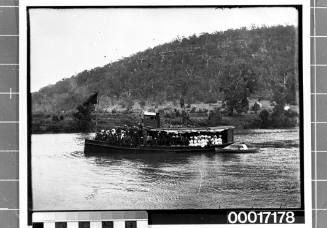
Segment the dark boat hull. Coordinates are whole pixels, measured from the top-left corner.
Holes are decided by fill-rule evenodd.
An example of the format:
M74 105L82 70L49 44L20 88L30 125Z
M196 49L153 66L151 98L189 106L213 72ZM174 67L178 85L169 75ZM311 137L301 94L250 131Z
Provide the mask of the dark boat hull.
M132 147L116 145L111 145L107 143L100 141L86 139L85 142L84 153L87 154L98 154L96 153L104 154L120 152L136 153L139 152L216 152L220 150L217 148L222 148L231 144L231 143L227 144L223 144L218 146L202 147L179 146L144 146Z

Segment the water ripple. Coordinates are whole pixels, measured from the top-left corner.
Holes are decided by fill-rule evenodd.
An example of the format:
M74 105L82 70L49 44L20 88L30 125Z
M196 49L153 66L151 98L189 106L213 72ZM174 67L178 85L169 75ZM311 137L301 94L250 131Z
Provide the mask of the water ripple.
M80 134L32 135L33 192L35 209L55 210L60 209L164 209L225 208L256 207L299 207L300 203L299 150L298 129L287 130L283 129L273 130L266 129L242 131L235 135L235 140L244 142L260 148L260 153L254 154L200 154L174 153L120 154L100 156L85 156L83 152L84 135Z

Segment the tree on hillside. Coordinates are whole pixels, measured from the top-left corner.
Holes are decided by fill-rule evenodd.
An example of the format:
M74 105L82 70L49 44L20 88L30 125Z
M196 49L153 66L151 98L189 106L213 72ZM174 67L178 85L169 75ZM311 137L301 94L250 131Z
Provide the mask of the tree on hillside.
M78 130L82 132L87 132L92 129L93 125L92 119L93 119L92 113L95 109L95 103L96 105L98 101L97 100L98 94L97 92L87 98L83 103L77 106L76 111L73 115L74 119L75 119L77 131Z
M266 75L268 77L263 80L267 83L269 89L272 91L273 99L278 105L283 106L287 103L296 103L296 93L298 86L298 69L297 38L297 34L296 29L292 27L286 30L281 26L277 26L270 29L265 33L265 36L269 36L269 38L265 38L271 42L266 42L265 46L269 55L267 53L263 58L264 60L262 64L266 70Z
M147 103L161 103L178 100L182 96L186 103L203 102L210 102L223 99L228 107L230 115L234 112L245 112L247 108L248 98L254 95L267 99L272 99L281 104L285 103L296 104L296 94L298 87L296 26L275 26L246 29L236 29L189 37L184 37L171 42L148 49L104 66L82 72L74 76L42 89L37 93L33 93L33 111L45 112L70 111L80 104L82 99L95 90L100 91L103 96L109 98L112 103L119 104L123 99L132 102L143 100Z
M221 67L220 75L218 77L220 84L220 89L223 93L223 100L226 108L229 115L233 115L234 110L238 113L247 112L249 109L249 105L248 98L250 94L254 92L256 85L256 76L253 70L253 58L247 50L242 43L242 40L237 41L231 41L228 48L228 57L225 58L223 63Z

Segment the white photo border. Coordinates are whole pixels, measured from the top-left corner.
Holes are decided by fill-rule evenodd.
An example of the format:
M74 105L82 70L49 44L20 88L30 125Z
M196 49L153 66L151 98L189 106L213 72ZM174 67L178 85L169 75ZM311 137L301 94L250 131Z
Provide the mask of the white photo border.
M27 29L27 7L40 6L44 7L67 6L73 7L76 6L162 6L204 6L244 5L253 6L276 5L280 6L295 5L302 5L302 45L303 93L302 101L303 109L304 159L303 157L304 165L304 192L305 220L305 224L269 224L268 226L272 228L276 227L280 228L287 227L307 228L312 226L312 213L311 164L311 144L310 87L310 1L304 0L271 0L267 2L263 0L201 0L203 1L195 0L158 0L154 1L148 0L119 0L121 1L108 0L21 0L19 7L19 26L20 30L19 39L19 111L19 178L20 185L19 194L20 222L20 228L27 228L28 208L28 197L27 193L28 189L28 154L27 150L28 146L28 123L27 114L28 108L27 89L28 51L28 46L27 42L28 38ZM191 225L193 227L197 227L201 228L208 227L223 227L227 224L204 225ZM246 228L253 227L251 224L229 224L229 226ZM178 227L191 227L188 225L178 225ZM167 227L162 225L156 225L156 227Z

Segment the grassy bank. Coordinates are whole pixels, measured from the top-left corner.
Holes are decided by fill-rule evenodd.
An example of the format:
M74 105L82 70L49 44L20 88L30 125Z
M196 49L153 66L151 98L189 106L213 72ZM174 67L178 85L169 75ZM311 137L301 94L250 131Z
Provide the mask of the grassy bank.
M34 133L74 133L79 131L76 127L75 128L76 124L72 117L67 117L62 120L54 120L50 117L40 118L33 118L32 131ZM115 127L124 125L131 126L136 125L142 121L138 113L121 114L101 113L97 113L97 121L93 120L93 127L91 131L95 131L97 129L107 129ZM247 115L242 115L230 117L223 117L219 125L232 125L237 128L246 129L252 127L247 123L251 123L257 119L257 115L249 114L245 114ZM201 116L199 115L190 118L190 123L187 125L190 127L202 127L211 126L208 122L207 114ZM182 119L178 117L173 118L161 117L161 124L163 127L182 126Z
M141 108L137 107L132 109L120 108L116 107L113 109L100 110L92 114L92 123L89 131L95 131L101 129L106 129L114 127L126 125L129 126L138 125L142 120L142 116L143 110L156 111L160 111L161 127L183 126L181 111L177 104L167 103L159 106L148 106ZM247 113L237 114L230 116L223 112L221 102L207 104L203 103L185 105L189 116L189 121L187 121L187 126L192 127L205 127L223 125L230 125L234 126L238 129L254 129L261 128L260 115L259 116L260 110L256 112L249 110ZM40 113L36 114L33 114L32 129L32 133L71 133L80 132L77 124L71 113L49 114ZM269 101L262 101L262 106L261 110L267 110L271 112L273 109ZM209 117L210 113L215 112L215 110L219 110L219 119L212 121ZM250 108L252 107L255 100L250 100ZM292 106L292 109L298 111L298 106Z

